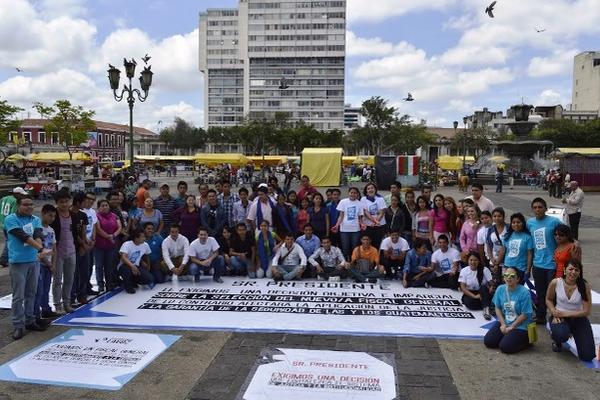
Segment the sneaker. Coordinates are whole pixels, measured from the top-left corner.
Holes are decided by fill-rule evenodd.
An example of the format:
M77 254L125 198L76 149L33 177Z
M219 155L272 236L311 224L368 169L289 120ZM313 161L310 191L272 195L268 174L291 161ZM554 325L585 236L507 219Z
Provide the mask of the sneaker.
M136 291L133 287L129 287L124 290L129 294L135 294L136 292Z
M41 313L41 317L45 319L49 319L56 318L60 316L60 314L51 310L49 311L44 311Z
M221 284L225 282L219 277L220 278L213 279L213 281L217 283L221 283Z
M88 295L92 295L93 296L97 295L101 292L100 290L96 291L96 290L91 289L89 290L88 291Z
M340 282L340 277L338 276L331 276L333 277L329 277L328 280L330 282Z
M18 340L22 338L24 335L24 329L22 328L15 328L13 332L12 337L14 340Z
M322 281L326 279L321 276L321 275L317 275L317 281Z
M55 305L55 313L59 314L57 315L61 315L65 314L65 311L62 305Z
M372 284L376 284L377 282L377 278L370 278L369 277L368 282Z
M483 316L485 320L491 320L491 316L490 312L489 307L484 307L483 310Z
M32 331L39 331L39 332L47 330L45 326L40 326L35 322L25 326L26 329Z
M555 352L561 352L562 350L562 345L561 343L557 343L553 341L552 344L552 351Z
M75 309L69 305L65 305L64 307L64 311L67 313L72 313Z
M431 289L431 285L427 282L425 282L424 285L424 287L429 289L430 287Z

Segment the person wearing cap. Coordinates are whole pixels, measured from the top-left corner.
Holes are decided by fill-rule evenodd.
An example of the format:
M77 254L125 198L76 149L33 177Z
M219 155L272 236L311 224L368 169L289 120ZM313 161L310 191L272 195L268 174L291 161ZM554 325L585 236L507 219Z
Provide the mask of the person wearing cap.
M169 229L171 225L174 221L173 216L174 211L178 208L176 202L175 198L170 195L170 190L169 185L165 183L160 188L160 195L154 199L154 208L160 211L163 217L164 226L161 232L156 232L164 238L169 235Z
M145 179L142 183L137 190L135 195L136 199L136 204L138 208L143 209L144 207L144 203L147 198L150 198L150 193L149 191L151 187L151 181L147 179Z
M4 197L0 200L0 227L3 230L5 238L5 244L4 248L0 257L0 264L4 267L8 267L8 247L6 244L7 237L7 233L4 227L4 222L7 216L16 212L17 208L17 201L19 197L29 194L21 187L15 187L12 191L12 193Z
M268 221L270 227L273 226L273 216L274 204L270 200L267 195L268 189L266 184L261 184L258 188L258 195L256 200L252 204L248 213L248 218L247 223L252 225L255 230L257 230L264 218L264 220Z
M565 204L565 212L567 213L569 224L574 239L578 240L578 233L581 216L584 200L584 192L579 186L577 181L572 181L569 183L570 189L570 194L566 197L562 199L562 203Z

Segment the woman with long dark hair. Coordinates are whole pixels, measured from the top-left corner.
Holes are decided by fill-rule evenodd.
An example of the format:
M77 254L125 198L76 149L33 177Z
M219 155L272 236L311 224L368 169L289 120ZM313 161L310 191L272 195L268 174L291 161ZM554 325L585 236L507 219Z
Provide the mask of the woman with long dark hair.
M328 211L324 204L324 199L321 193L318 192L313 195L313 202L312 206L308 210L309 218L309 222L313 227L315 235L320 239L328 235L330 224Z
M519 279L519 283L523 284L525 279L525 275L531 273L534 246L532 238L526 227L525 217L520 213L511 214L510 221L510 225L503 241L503 246L499 252L498 258L503 261L504 266L513 268L517 271Z
M548 288L546 296L546 305L551 315L550 319L551 336L553 341L552 346L553 351L560 352L563 344L573 335L579 358L584 361L591 361L595 356L595 348L593 332L588 317L591 310L591 288L583 276L583 266L579 260L570 260L566 265L564 276L552 280Z
M459 214L456 202L453 197L447 195L444 199L444 208L449 215L448 227L449 231L449 236L450 243L455 243L458 239L460 233L460 229L462 225L462 221L459 221Z
M194 195L187 195L184 205L174 211L172 217L173 223L179 224L180 228L180 233L187 238L190 243L197 238L199 227L200 229L200 210L197 205L196 198Z
M394 232L399 232L401 233L405 231L405 215L402 208L402 204L399 195L393 194L390 197L390 206L386 209L385 213L386 229L387 233Z
M433 233L432 246L436 246L438 237L442 234L448 236L449 234L450 215L444 206L444 196L441 194L435 194L433 202L433 208L430 212L431 217L430 222L430 229Z
M429 211L427 199L423 196L419 196L416 202L417 206L417 210L413 217L413 240L422 239L426 241L428 250L432 252L432 243L433 233L430 229L430 221L432 218Z
M491 302L491 291L488 284L492 281L492 276L490 270L484 266L479 253L472 250L468 256L468 266L461 270L459 276L458 281L463 294L462 298L462 302L469 310L483 310L483 315L486 320L491 320L490 308Z
M575 241L570 227L563 224L555 228L554 235L557 245L554 255L556 266L556 278L562 278L564 274L564 270L567 262L573 259L581 261L582 256L580 247L575 245Z
M384 235L385 220L384 216L387 207L384 198L378 194L377 186L373 183L368 183L365 187L363 191L364 196L361 201L362 203L364 216L363 220L366 227L366 233L371 239L371 243L375 248L379 248L382 239Z

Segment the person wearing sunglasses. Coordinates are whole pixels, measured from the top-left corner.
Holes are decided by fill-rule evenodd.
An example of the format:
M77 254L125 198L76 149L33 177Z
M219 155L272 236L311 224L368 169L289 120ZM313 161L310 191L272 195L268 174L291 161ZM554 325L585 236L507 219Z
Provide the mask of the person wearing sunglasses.
M501 352L508 354L518 353L528 347L529 343L529 339L527 327L533 320L533 308L530 294L528 289L518 283L517 269L509 267L504 270L503 277L506 283L498 287L492 301L495 307L495 311L497 320L490 330L486 334L484 338L484 343L487 348L499 348Z

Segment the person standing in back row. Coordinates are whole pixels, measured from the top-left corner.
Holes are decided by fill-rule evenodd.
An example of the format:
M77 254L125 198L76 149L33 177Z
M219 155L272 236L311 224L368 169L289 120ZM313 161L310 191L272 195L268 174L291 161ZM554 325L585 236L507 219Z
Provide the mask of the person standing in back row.
M2 228L4 232L4 236L7 241L8 238L7 233L4 227L4 221L7 216L11 214L16 212L17 208L17 201L19 197L28 194L22 187L15 187L12 191L12 193L4 197L0 201L0 228ZM8 247L6 241L4 248L0 257L0 264L4 267L8 267Z
M147 198L150 198L150 195L151 181L147 179L145 179L142 183L137 190L135 195L136 199L136 206L141 209L145 208L144 207L144 203Z
M566 197L562 199L562 203L565 204L565 211L567 214L570 228L572 233L575 240L578 240L578 235L579 225L581 217L584 200L584 192L579 186L577 181L571 181L569 185L570 185L570 194Z

